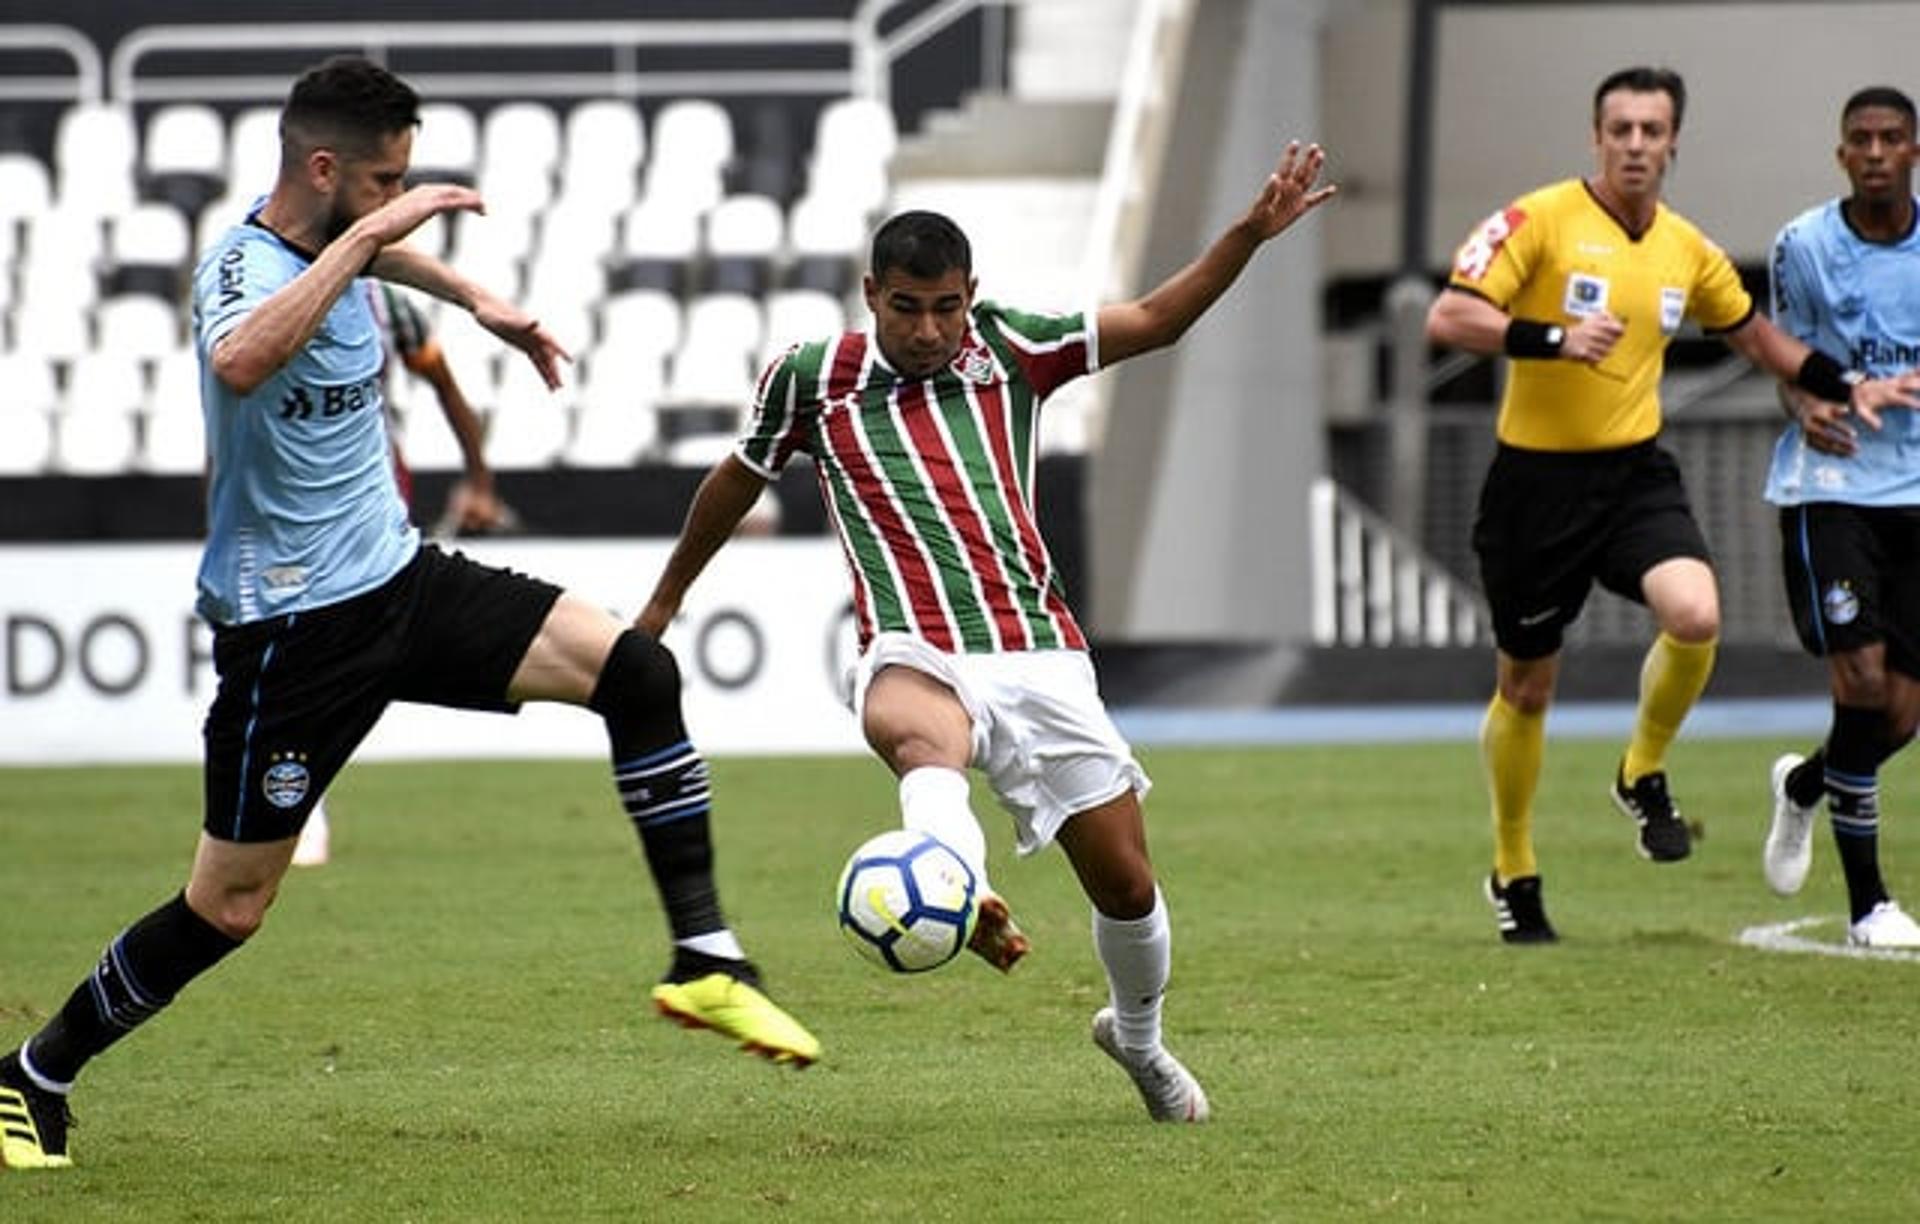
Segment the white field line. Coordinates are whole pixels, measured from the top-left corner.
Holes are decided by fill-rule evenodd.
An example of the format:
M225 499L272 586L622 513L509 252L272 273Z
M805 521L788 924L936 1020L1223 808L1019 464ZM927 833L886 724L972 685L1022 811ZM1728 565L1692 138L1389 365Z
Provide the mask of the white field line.
M1741 931L1737 939L1740 944L1771 952L1813 954L1861 959L1900 961L1920 964L1920 950L1857 947L1842 943L1833 943L1804 937L1797 932L1835 920L1830 917L1813 916L1777 923L1748 927Z

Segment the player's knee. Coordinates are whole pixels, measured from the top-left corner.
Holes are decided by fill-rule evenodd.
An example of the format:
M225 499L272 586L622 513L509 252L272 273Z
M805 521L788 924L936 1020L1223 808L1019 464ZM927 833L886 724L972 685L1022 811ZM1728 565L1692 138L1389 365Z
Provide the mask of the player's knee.
M630 716L638 712L677 707L681 691L681 675L673 654L654 638L636 630L627 630L617 638L604 665L589 703L590 708L611 720Z
M206 895L195 895L197 890L190 885L188 891L188 904L209 925L235 942L246 942L264 925L266 914L277 894L277 888L255 889L235 889L210 892Z
M1101 913L1109 918L1121 921L1129 921L1144 917L1153 911L1157 889L1151 870L1127 873L1116 878L1101 881L1090 889L1092 902Z
M1720 616L1717 602L1702 601L1694 604L1685 605L1670 612L1662 628L1671 638L1688 645L1706 645L1716 642L1720 632Z

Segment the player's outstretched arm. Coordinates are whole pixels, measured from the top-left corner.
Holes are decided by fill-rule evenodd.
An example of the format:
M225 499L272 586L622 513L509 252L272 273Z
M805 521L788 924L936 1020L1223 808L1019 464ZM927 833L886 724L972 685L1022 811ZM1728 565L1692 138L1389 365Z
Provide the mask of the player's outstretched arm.
M1097 318L1101 366L1175 343L1236 279L1258 248L1335 195L1338 187L1317 182L1326 160L1322 147L1291 142L1248 211L1215 240L1204 253L1141 298L1100 308Z
M637 628L658 640L678 612L687 591L761 495L766 482L762 476L735 455L728 455L709 472L697 490L678 540L647 603L635 622Z
M403 245L390 245L381 251L369 270L381 279L414 287L468 310L478 324L527 356L550 390L561 384L559 364L572 359L563 346L527 312L503 300L443 262L419 250Z
M1735 350L1777 378L1820 399L1843 405L1871 430L1881 428L1880 412L1895 408L1920 409L1920 372L1912 371L1886 378L1867 378L1847 371L1838 361L1781 329L1765 316L1756 314L1724 337Z
M314 337L328 312L353 280L427 219L442 212L480 209L480 197L470 189L450 184L430 184L414 188L354 222L345 232L329 243L307 269L263 301L219 341L211 354L213 373L231 389L242 394L251 392L275 373Z

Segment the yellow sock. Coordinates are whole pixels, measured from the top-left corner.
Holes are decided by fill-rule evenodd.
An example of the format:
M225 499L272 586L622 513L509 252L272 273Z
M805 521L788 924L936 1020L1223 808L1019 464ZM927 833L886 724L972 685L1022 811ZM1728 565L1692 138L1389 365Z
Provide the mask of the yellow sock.
M1637 721L1623 764L1624 781L1629 785L1648 774L1663 770L1666 751L1710 679L1717 648L1717 639L1699 643L1684 643L1662 632L1649 649L1642 668Z
M1536 790L1544 753L1546 713L1529 714L1508 703L1496 692L1487 710L1481 733L1482 756L1492 805L1495 850L1494 869L1503 884L1517 878L1538 874L1531 834L1531 804Z

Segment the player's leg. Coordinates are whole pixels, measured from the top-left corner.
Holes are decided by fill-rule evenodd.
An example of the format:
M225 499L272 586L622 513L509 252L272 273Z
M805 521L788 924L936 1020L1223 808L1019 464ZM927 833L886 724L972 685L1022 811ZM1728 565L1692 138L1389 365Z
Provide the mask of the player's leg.
M114 936L91 974L77 986L59 1012L15 1054L0 1062L0 1113L8 1088L45 1104L49 1093L64 1097L85 1064L165 1008L187 984L211 969L259 928L285 874L306 813L384 709L386 664L378 634L392 601L387 588L331 608L215 631L213 658L220 682L204 726L204 828L185 889ZM57 1163L46 1144L53 1129L64 1155L64 1099L53 1127L42 1126L38 1144L47 1164ZM6 1158L9 1164L36 1163L20 1135L8 1128Z
M955 689L945 680L920 668L938 665L931 659L880 664L875 658L866 659L857 698L863 732L870 746L898 779L902 826L926 834L953 848L974 872L977 885L976 925L968 947L1001 971L1009 971L1030 949L1030 942L1013 920L1008 905L988 878L986 837L971 804L967 768L974 755L974 719ZM868 648L886 658L893 645L884 641Z
M1205 1122L1211 1110L1199 1081L1164 1046L1162 1027L1163 1000L1170 974L1171 950L1169 917L1147 853L1142 810L1136 791L1129 787L1116 797L1067 819L1056 835L1092 905L1093 942L1109 982L1109 1004L1095 1014L1092 1033L1095 1043L1129 1073L1155 1121Z
M614 780L623 808L634 825L667 916L675 951L670 969L651 994L660 1012L692 1027L708 1027L739 1040L749 1051L803 1067L819 1057L820 1045L800 1024L760 993L758 975L722 914L715 877L710 822L711 800L707 765L690 741L683 721L680 671L670 651L649 636L624 627L607 612L580 598L563 594L554 601L506 687L509 700L553 700L588 706L604 718L609 740Z
M1557 679L1560 656L1557 650L1538 658L1518 658L1504 650L1497 651L1497 685L1481 728L1481 755L1490 801L1494 843L1494 865L1485 889L1504 942L1524 944L1554 942L1557 936L1545 914L1533 836L1533 805L1544 755L1546 719Z
M1691 836L1671 796L1666 774L1666 753L1709 681L1717 651L1719 609L1716 584L1712 570L1701 558L1677 557L1656 564L1642 577L1642 594L1660 629L1643 660L1634 729L1612 788L1614 802L1639 825L1639 848L1644 857L1657 862L1679 861L1691 853Z

